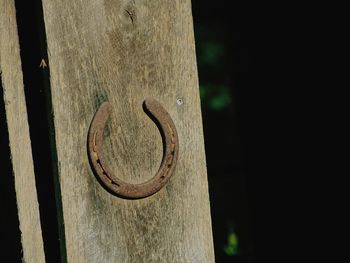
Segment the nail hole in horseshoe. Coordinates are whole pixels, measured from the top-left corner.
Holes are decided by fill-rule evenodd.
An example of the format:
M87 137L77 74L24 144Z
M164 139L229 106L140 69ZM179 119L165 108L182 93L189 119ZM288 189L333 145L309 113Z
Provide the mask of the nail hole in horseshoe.
M113 176L104 158L103 151L103 132L110 114L110 106L109 102L103 102L96 112L91 123L88 134L88 154L90 165L96 177L102 186L111 194L127 199L138 199L147 197L156 193L168 182L172 174L175 169L178 157L179 146L176 128L172 119L168 113L159 102L151 98L147 98L143 103L142 107L151 120L156 124L161 135L163 144L163 156L159 170L150 180L140 184L131 184L123 181L117 177Z

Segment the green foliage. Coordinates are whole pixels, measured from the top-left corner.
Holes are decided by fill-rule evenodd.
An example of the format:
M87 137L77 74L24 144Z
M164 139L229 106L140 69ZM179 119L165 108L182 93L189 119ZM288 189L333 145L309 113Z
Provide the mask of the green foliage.
M200 65L205 65L214 66L222 61L219 61L222 59L225 53L225 50L223 45L219 43L211 42L203 42L200 47L200 51L198 61Z
M230 229L230 230L228 234L227 243L224 247L224 252L229 256L239 255L238 254L238 238L236 234L233 230L234 229Z
M221 39L216 31L209 30L206 28L196 31L197 56L199 75L201 100L203 109L211 111L220 111L227 110L231 105L232 100L231 99L230 88L227 84L229 78L230 79L229 73L227 70L227 48L224 41Z
M201 85L200 86L200 93L202 104L206 107L208 107L213 110L218 111L222 110L230 106L231 102L230 91L228 86L223 85L223 86Z

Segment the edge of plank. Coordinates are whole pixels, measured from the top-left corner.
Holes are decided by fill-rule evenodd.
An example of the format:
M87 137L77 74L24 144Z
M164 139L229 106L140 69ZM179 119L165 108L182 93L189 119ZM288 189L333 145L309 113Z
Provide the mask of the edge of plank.
M18 213L19 218L24 262L45 262L45 258L39 212L39 206L37 198L33 163L26 106L24 92L23 77L21 68L19 44L14 2L13 0L1 0L0 5L0 68L2 76L5 106L7 123L9 131L9 139L13 172L15 179L15 184Z

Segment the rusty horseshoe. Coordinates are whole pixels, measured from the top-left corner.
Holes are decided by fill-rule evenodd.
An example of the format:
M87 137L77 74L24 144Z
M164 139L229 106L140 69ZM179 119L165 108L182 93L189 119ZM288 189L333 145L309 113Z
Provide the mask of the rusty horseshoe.
M168 182L175 168L177 162L179 149L178 137L175 125L168 113L159 102L151 98L146 98L143 103L143 108L146 113L156 124L162 137L163 145L163 156L159 170L153 178L141 184L131 184L123 181L117 177L113 176L105 161L103 153L103 131L110 114L110 102L103 102L95 114L91 123L88 134L88 153L90 164L95 175L104 188L109 192L117 196L128 199L138 199L147 197L156 193Z

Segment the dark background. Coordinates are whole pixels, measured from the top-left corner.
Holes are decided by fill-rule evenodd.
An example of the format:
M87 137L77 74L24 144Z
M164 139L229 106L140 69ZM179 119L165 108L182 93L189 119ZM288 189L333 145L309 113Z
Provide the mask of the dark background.
M314 172L309 168L313 158L311 153L312 141L317 137L308 130L317 115L310 115L305 105L311 108L313 99L308 91L309 87L315 85L316 79L310 82L313 71L313 54L318 49L310 45L309 40L316 31L317 26L310 27L309 18L316 26L318 22L312 15L318 8L311 9L306 5L295 5L272 3L255 3L248 1L208 1L192 0L194 24L206 151L216 262L252 262L300 260L302 254L311 250L312 244L306 240L314 223L307 216L314 207L314 203L308 203L306 195L313 195L309 183ZM306 221L310 224L307 230L301 227Z
M249 10L243 10L234 4L229 7L225 1L219 1L214 4L208 1L198 1L192 1L199 77L208 174L213 230L215 253L217 262L254 262L255 252L253 222L253 190L247 169L251 161L251 154L244 151L249 150L249 136L244 129L250 129L248 122L251 102L246 103L244 99L248 98L250 92L255 92L252 86L253 74L252 70L254 56L252 48L255 28L251 25L250 16L244 17L241 13Z
M194 0L192 2L201 98L210 196L216 262L257 262L266 253L272 255L272 249L274 245L271 239L272 230L264 231L268 225L264 223L269 215L263 200L267 200L263 190L270 191L266 185L268 179L261 179L268 176L263 159L270 154L269 150L263 151L264 137L265 131L269 129L266 104L270 101L265 99L269 89L261 77L264 71L257 71L262 58L260 51L264 49L264 42L267 36L261 37L263 24L257 12L258 6L249 3L220 1L215 2ZM269 67L269 63L265 62L265 67Z
M331 251L328 245L338 239L322 237L334 231L329 217L336 218L333 210L337 201L332 201L334 189L339 189L334 170L338 166L330 160L339 151L328 147L338 135L331 135L338 110L332 102L332 95L337 79L333 72L341 64L330 61L329 56L335 56L337 48L332 46L339 22L332 24L336 20L331 5L323 8L322 4L300 3L233 1L208 1L192 0L202 107L215 250L217 262L299 262L310 258L313 263L316 257L323 257ZM330 255L330 262L335 262Z
M295 82L294 77L302 73L296 66L303 66L295 62L298 57L295 39L285 39L284 32L289 32L288 26L280 18L286 14L282 7L276 15L266 3L259 5L242 1L208 1L192 0L192 6L205 140L213 231L216 262L256 262L277 260L283 262L297 251L297 243L291 244L291 240L301 233L294 227L299 219L292 216L289 210L291 198L295 198L295 193L289 195L296 179L292 174L293 168L298 160L294 155L298 147L297 132L293 126L288 109L295 109L296 105L291 104L293 93L302 91ZM24 79L26 94L31 137L46 255L48 262L59 262L57 215L52 208L56 205L53 195L53 179L45 175L56 169L50 165L55 157L51 156L49 122L43 108L47 107L48 72L31 65L38 65L42 58L47 58L42 18L41 4L39 0L31 2L17 0L16 4ZM1 173L0 190L1 225L6 227L1 228L0 240L7 262L20 262L21 248L9 151L3 100L0 100L0 140L2 152L0 160Z

